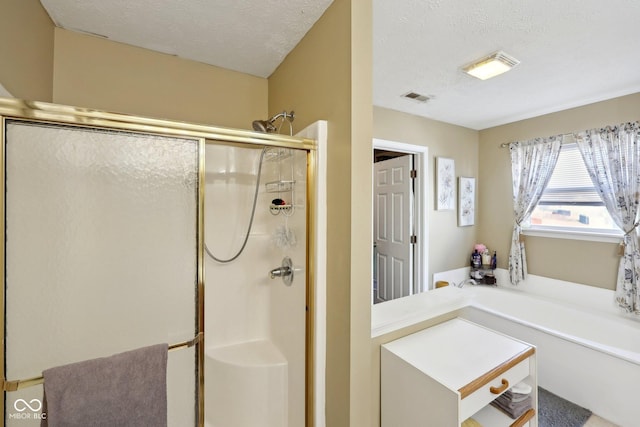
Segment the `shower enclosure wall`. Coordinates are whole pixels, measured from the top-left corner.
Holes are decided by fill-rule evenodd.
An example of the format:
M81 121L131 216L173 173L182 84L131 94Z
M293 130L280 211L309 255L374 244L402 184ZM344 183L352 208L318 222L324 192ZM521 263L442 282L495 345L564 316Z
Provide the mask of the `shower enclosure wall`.
M42 418L42 371L55 366L105 356L161 342L170 344L167 384L169 426L304 426L312 417L307 402L312 400L311 376L312 330L312 282L308 275L310 198L306 188L312 176L314 144L311 140L129 116L48 104L0 98L2 156L3 256L3 309L4 349L0 365L4 397L1 417L8 426L37 426ZM238 252L246 233L251 213L260 157L264 158L252 230L243 252L232 262L220 263L205 256L205 242L212 253L223 259ZM271 279L268 272L281 265L284 256L292 260L293 281L288 287L279 277ZM261 418L247 418L246 411Z
M304 426L305 420L306 253L306 190L307 180L306 153L302 150L282 148L248 148L208 145L206 149L206 174L205 241L210 252L217 258L229 259L238 253L246 236L253 211L253 225L244 251L231 263L220 263L207 256L206 334L207 346L205 362L206 377L205 398L208 410L206 420L209 427L238 426ZM284 282L292 276L270 278L269 272L279 267L284 257L289 257L293 265L292 280L289 285ZM255 205L254 198L258 177L260 181Z

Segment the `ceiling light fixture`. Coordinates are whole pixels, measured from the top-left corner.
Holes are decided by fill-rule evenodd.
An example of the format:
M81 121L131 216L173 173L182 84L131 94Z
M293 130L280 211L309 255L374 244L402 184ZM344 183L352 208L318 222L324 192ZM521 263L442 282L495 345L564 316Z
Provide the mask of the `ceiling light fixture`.
M491 78L510 70L512 68L521 62L501 51L498 51L463 68L463 71L470 75L479 79L484 80Z

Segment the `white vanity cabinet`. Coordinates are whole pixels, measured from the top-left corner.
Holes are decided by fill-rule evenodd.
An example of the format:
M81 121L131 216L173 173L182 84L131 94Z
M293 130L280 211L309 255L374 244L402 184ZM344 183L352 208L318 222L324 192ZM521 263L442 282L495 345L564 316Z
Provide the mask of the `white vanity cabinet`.
M535 347L529 344L462 319L457 318L382 345L381 353L381 427L458 427L470 416L484 427L518 427L522 426L537 427L537 383ZM522 381L531 386L532 408L515 420L489 404L496 398L511 387Z

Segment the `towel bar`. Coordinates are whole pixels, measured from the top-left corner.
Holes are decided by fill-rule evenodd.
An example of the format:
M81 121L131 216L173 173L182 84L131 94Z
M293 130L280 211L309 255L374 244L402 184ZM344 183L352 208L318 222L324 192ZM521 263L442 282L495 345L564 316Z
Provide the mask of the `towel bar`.
M7 381L6 379L2 379L2 390L7 391L15 391L30 387L44 383L44 377L42 376L27 379L19 380ZM204 333L200 332L191 340L178 343L170 345L168 348L169 351L177 350L191 347L197 344L202 340L203 334Z

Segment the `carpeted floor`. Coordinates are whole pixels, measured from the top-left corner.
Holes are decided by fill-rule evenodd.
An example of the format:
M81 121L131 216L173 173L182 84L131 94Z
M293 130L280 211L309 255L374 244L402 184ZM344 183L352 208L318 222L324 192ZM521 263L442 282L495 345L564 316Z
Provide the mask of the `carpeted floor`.
M538 419L539 427L583 427L592 414L590 410L581 407L558 396L538 386Z

